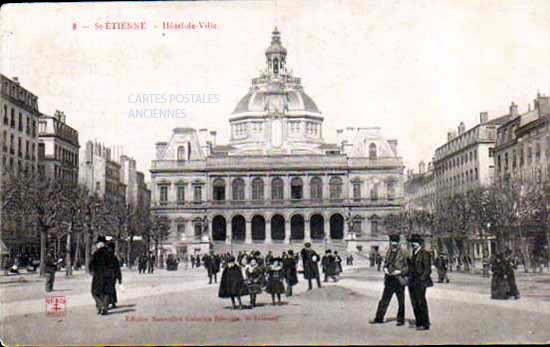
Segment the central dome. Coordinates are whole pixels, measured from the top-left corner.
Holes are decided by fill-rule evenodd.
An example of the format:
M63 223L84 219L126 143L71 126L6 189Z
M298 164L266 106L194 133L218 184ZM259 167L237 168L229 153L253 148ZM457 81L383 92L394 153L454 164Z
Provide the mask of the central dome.
M307 153L305 154L321 153L320 147L323 142L321 131L323 118L315 102L304 92L300 78L295 77L286 69L286 60L287 50L281 43L279 31L276 27L272 33L271 43L265 52L266 60L266 66L259 76L252 79L249 91L237 104L230 118L231 132L230 144L235 150L232 155Z

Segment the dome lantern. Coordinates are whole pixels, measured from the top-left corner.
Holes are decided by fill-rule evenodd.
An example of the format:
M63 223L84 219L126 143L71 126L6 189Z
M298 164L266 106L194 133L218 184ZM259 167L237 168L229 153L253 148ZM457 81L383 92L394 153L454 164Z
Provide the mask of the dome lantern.
M286 62L286 58L287 50L281 45L280 33L276 26L272 33L272 40L270 45L267 49L265 53L266 57L267 68L268 74L279 75L284 71L284 67Z

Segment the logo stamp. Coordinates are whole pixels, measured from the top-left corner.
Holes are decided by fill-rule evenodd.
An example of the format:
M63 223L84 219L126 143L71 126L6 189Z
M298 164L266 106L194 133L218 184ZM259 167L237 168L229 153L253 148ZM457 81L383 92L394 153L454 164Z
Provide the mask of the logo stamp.
M47 296L45 297L46 307L46 315L49 316L65 316L66 314L67 300L66 296Z

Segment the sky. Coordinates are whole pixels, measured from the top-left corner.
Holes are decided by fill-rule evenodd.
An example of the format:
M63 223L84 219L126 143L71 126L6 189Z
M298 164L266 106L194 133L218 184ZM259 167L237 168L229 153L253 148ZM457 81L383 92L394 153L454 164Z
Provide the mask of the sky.
M550 94L550 1L387 0L249 1L212 1L135 3L11 4L0 7L0 72L9 77L17 76L23 86L38 96L40 111L49 115L60 109L66 114L68 124L79 131L80 144L96 139L109 146L122 146L125 154L137 159L137 168L149 177L150 161L155 159L155 142L169 140L173 128L186 126L217 130L217 144L227 143L229 138L229 118L238 101L247 93L251 81L265 65L265 49L269 46L274 25L280 29L282 43L288 49L287 66L302 82L306 92L313 98L324 117L323 135L326 142L336 142L336 129L352 126L359 127L380 126L385 137L398 139L398 150L407 168L417 168L419 160L430 161L436 148L444 144L449 130L456 129L462 120L468 129L479 123L479 113L485 111L493 118L507 113L511 102L518 104L520 112L525 112L538 93ZM107 22L144 22L145 29L121 30L105 29ZM163 22L195 24L195 29L163 29ZM169 111L170 117L135 117L136 112Z

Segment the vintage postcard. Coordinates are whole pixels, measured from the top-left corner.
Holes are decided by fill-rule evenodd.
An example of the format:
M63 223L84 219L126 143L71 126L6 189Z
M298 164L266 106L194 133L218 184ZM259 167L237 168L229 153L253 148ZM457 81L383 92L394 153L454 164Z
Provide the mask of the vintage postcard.
M39 3L5 4L0 8L0 341L2 345L347 345L550 344L550 86L550 1L544 0L363 0L292 0L204 1Z

